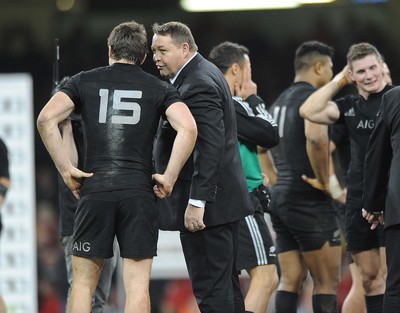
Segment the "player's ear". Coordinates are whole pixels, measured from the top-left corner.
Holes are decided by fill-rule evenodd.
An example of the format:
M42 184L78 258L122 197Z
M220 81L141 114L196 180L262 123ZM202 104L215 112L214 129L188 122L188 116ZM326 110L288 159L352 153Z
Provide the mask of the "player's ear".
M320 62L316 62L313 67L314 71L318 76L322 71L323 64Z
M147 54L145 54L141 62L140 63L141 66L145 61L147 57Z
M239 64L237 63L233 63L230 68L233 74L236 75L238 72L240 68Z

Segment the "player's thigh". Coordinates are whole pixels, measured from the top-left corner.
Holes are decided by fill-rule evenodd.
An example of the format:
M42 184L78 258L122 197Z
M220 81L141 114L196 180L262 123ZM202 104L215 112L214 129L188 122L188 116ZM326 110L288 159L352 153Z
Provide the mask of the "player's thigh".
M377 229L373 231L370 230L370 224L362 217L361 212L361 208L356 208L350 206L346 208L346 219L345 223L346 229L346 247L348 251L354 252L363 251L367 251L378 248L384 246L384 234L382 225L378 225Z
M307 276L308 271L305 264L302 256L299 250L293 250L291 251L282 252L278 254L278 261L280 268L280 281L278 289L297 293L301 290L303 282Z
M365 250L367 251L352 252L352 255L355 262L360 270L362 276L370 277L374 277L377 276L381 268L381 262L380 249L376 248L375 249Z
M246 271L247 271L251 279L251 283L260 286L259 288L266 287L273 289L275 289L278 283L277 265L273 264L269 264L267 265L262 265L247 269Z
M104 260L102 259L89 258L81 257L73 255L72 257L73 275L73 286L77 285L78 286L84 286L89 287L93 289L97 284L101 273Z
M238 271L262 265L271 264L275 264L277 263L275 247L263 213L257 211L255 214L247 216L241 219L239 223L238 249L236 265Z
M116 233L120 250L120 255L124 258L139 259L151 258L156 255L158 236L158 218L155 195L152 191L130 189L132 190L121 191L119 205L116 215Z
M332 246L327 240L324 245L320 249L306 252L303 252L303 256L307 267L309 270L314 283L317 287L320 286L328 286L331 292L337 289L340 277L341 254L342 250L341 246L337 245Z

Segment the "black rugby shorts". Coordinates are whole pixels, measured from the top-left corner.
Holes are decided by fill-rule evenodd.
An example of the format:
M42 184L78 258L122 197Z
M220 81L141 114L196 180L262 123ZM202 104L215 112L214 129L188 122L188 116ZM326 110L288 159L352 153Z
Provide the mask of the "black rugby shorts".
M238 245L237 262L237 270L239 271L253 268L257 266L271 264L277 264L277 261L275 247L269 229L262 212L256 211L254 215L250 215L240 220L239 225Z
M365 251L385 246L384 240L384 236L383 225L378 225L377 229L373 230L370 229L371 225L362 216L362 209L348 206L346 209L346 247L347 251Z
M116 236L119 244L121 257L126 258L149 258L156 256L158 236L158 222L155 196L152 191L147 191L136 189L128 189L105 192L91 193L83 196L79 202L75 217L72 254L77 256L103 259L113 257L113 245L114 237Z

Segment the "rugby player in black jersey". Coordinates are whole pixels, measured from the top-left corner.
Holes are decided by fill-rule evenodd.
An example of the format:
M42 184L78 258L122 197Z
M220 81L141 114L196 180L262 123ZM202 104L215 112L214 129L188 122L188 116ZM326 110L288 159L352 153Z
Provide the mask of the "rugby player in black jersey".
M37 121L38 129L44 143L64 181L79 201L74 223L72 255L73 271L73 284L66 312L91 313L92 298L105 259L112 257L114 237L117 238L123 263L123 278L126 295L125 312L150 312L149 283L152 261L157 249L158 231L156 200L153 190L154 183L152 179L152 147L159 120L162 115L166 117L177 133L167 168L163 174L153 174L158 193L165 197L171 193L179 172L191 153L197 136L197 128L192 115L174 87L158 78L143 71L140 67L147 54L147 35L143 25L133 21L120 24L113 29L107 40L109 60L109 65L76 74L52 97L42 110ZM84 133L84 159L82 171L72 165L63 146L58 125L74 111L81 114Z
M343 123L347 126L351 148L351 160L349 168L346 207L346 247L351 254L361 273L366 299L367 313L382 312L383 295L385 288L385 255L382 225L372 232L369 224L362 216L363 173L364 159L369 138L375 125L376 117L380 107L382 97L385 92L392 88L384 79L383 75L384 65L379 52L373 45L364 42L351 45L347 55L347 64L341 72L335 76L333 80L312 94L304 103L300 109L301 116L314 122L326 124ZM358 95L349 95L334 101L331 98L344 86L351 83L355 84L358 90Z
M313 281L312 303L314 312L338 312L337 295L340 273L341 251L340 231L336 211L332 203L331 192L329 188L329 142L327 126L313 123L303 119L299 114L299 107L310 94L330 81L333 75L332 70L333 49L326 44L316 41L308 41L300 45L296 50L294 63L295 75L293 84L280 95L270 109L278 126L281 138L279 145L271 150L278 175L277 181L272 194L272 211L271 218L276 235L278 257L281 275L276 298L276 313L295 313L297 309L297 301L302 289L303 282L309 272ZM322 191L313 187L302 179L303 175L315 178Z

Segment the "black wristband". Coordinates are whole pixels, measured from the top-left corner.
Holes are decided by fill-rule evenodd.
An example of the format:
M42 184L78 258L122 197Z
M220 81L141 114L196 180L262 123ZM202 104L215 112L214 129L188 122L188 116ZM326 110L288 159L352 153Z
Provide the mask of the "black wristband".
M4 185L0 183L0 195L4 197L5 197L6 194L8 190L8 188Z

